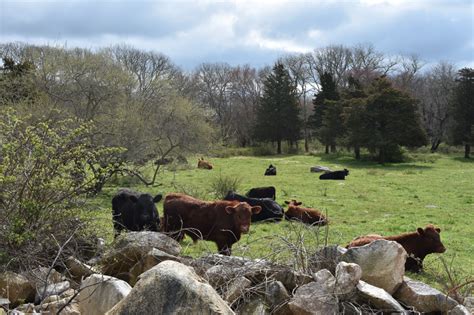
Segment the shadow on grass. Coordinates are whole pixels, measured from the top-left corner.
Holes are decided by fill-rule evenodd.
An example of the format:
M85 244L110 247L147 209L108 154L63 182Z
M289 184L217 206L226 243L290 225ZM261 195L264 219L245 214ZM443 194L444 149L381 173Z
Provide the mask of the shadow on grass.
M349 155L341 154L319 154L314 156L316 156L322 160L320 161L340 164L346 165L344 166L360 169L366 169L373 168L391 170L423 170L432 169L432 166L420 165L415 164L412 162L388 163L382 164L378 163L369 157L364 155L360 160L356 160L353 156Z
M466 163L474 163L474 158L470 157L472 158L465 158L461 156L455 156L457 157L453 157L452 159L459 162Z

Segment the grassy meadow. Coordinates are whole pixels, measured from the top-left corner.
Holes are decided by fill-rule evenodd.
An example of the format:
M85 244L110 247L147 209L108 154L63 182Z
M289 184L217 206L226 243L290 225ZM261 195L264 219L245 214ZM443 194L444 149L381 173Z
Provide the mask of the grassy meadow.
M184 192L199 198L210 200L216 199L212 186L218 178L234 178L240 181L238 192L243 193L253 187L274 185L277 190L277 202L283 205L285 200L294 199L302 201L303 205L320 209L329 217L330 223L326 228L307 227L299 223L288 222L252 224L250 233L246 235L233 247L233 255L255 258L265 258L292 263L304 268L307 255L326 243L346 245L355 236L371 233L389 235L412 231L431 223L442 229L441 238L447 250L443 255L431 254L425 260L425 273L412 276L441 288L448 277L447 268L454 281L461 282L474 277L474 163L453 155L437 154L418 154L412 162L381 165L367 161L356 161L349 155L293 155L258 157L241 156L210 159L214 166L213 171L196 169L197 158L189 158L190 166L179 170L165 169L159 173L159 185L147 188L132 178L120 178L106 187L102 193L90 202L92 211L108 241L112 241L111 204L112 197L119 187L127 187L152 194L175 192ZM309 168L316 165L323 165L335 169L349 168L350 174L345 181L322 181L318 179L320 173L310 173ZM196 256L217 251L214 243L201 241L195 245L187 238L182 242L184 254ZM269 164L276 165L278 176L263 176L265 169ZM160 202L157 206L161 216L164 203Z

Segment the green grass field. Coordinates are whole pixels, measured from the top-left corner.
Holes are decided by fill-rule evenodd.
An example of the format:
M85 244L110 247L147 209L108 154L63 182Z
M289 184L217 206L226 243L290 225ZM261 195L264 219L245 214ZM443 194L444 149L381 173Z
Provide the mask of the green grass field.
M474 277L474 163L452 155L430 154L419 154L416 162L380 165L372 162L360 162L347 155L301 155L287 156L211 158L214 167L212 171L196 169L197 159L189 159L192 168L177 171L165 170L160 173L159 185L155 187L145 187L132 180L122 179L104 189L103 193L90 202L108 240L112 241L111 199L118 187L128 187L153 194L175 192L184 192L209 201L215 198L210 185L219 177L232 177L241 179L239 192L243 193L253 187L274 185L277 190L277 200L281 205L290 198L302 201L305 206L317 208L327 213L330 220L329 226L320 229L290 222L253 224L249 234L243 236L240 242L234 245L233 255L266 258L304 264L299 258L305 251L310 253L323 243L345 245L356 236L371 233L389 235L412 231L431 223L442 229L441 238L447 250L443 255L429 255L425 260L425 273L414 277L432 283L445 281L447 275L439 258L443 257L455 278L459 281ZM350 174L345 181L320 181L318 173L310 173L309 168L315 165L323 165L335 169L349 168ZM195 246L188 238L183 241L184 254L195 256L217 251L214 243L201 241ZM279 175L272 177L263 176L264 170L271 163L277 167ZM157 207L162 216L162 201Z

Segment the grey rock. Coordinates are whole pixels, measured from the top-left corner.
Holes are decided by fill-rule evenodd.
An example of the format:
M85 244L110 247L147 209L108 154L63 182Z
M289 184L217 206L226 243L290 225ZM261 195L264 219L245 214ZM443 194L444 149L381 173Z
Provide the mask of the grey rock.
M251 281L246 278L241 276L235 279L228 285L224 295L224 299L231 304L232 304L244 294L246 289L250 287L252 283Z
M321 166L312 166L314 167L310 167L310 172L331 172L331 169L329 167Z
M57 314L61 310L60 315L80 315L81 313L78 305L76 301L71 301L67 298L61 299L56 299L48 297L49 300L46 304L46 298L42 304L35 307L36 311L42 314ZM59 296L54 296L55 298L59 298Z
M423 312L447 312L455 308L458 304L455 300L447 296L441 292L421 282L412 280L407 277L404 277L404 281L398 290L392 295L398 300L410 306L414 307L416 311Z
M310 261L312 268L317 271L322 269L326 269L330 271L330 272L334 274L337 265L340 261L343 254L347 252L347 249L340 246L335 245L333 246L328 246L321 249L312 257Z
M181 247L178 242L164 234L157 232L143 231L145 232L130 232L121 234L113 244L111 249L104 254L99 263L102 267L101 272L107 275L113 276L126 281L130 281L130 276L129 272L132 267L154 248L158 249L174 256L180 255Z
M290 296L282 283L278 281L272 281L267 285L265 294L267 303L270 307L274 308L286 302L290 299Z
M35 306L33 303L26 303L28 304L23 304L17 307L16 309L9 313L10 314L40 314L40 313L36 311Z
M403 281L403 277L405 270L405 262L408 255L401 245L393 241L381 240L377 240L364 246L352 248L348 249L346 253L342 255L341 260L358 264L362 270L362 280L377 287L382 288L390 294L394 293Z
M64 281L56 283L52 283L42 287L37 287L36 291L35 302L37 304L41 302L46 298L52 295L59 295L70 288L70 282L68 281Z
M235 314L228 305L206 281L198 276L190 267L175 261L168 260L159 264L141 275L137 283L128 296L127 296L106 314L112 315L121 314Z
M450 311L449 310L449 315L472 315L471 311L467 309L468 308L462 305L458 305L455 307Z
M124 281L109 276L94 274L83 280L81 284L80 292L77 298L80 310L83 314L96 315L104 314L108 311L129 294L132 289L130 285Z
M25 276L12 272L7 271L0 274L0 296L9 299L13 307L25 302L30 302L34 300L35 292L34 288L30 282Z
M257 297L248 301L244 301L244 303L238 311L237 313L241 315L270 315L270 310L269 312L268 308L264 302L263 299Z
M384 290L380 288L371 285L363 281L359 281L357 288L359 297L362 301L367 302L372 305L379 309L386 311L390 310L392 311L405 313L405 309L388 293Z
M274 280L279 281L284 285L288 292L292 292L296 287L309 283L313 281L312 277L306 274L287 268L276 272L273 276Z
M336 279L335 290L336 294L338 294L339 300L347 300L351 299L356 290L356 287L362 275L362 271L359 265L352 263L340 262L337 266L335 275Z
M235 270L229 267L221 265L217 265L210 268L206 271L204 275L204 279L206 279L213 288L217 289L219 288L232 279L235 278Z
M9 299L0 297L0 306L7 306L11 303Z
M177 257L155 248L154 248L145 255L145 256L130 269L130 278L129 283L133 286L138 279L139 275L146 271L150 269L161 262L167 260L172 260L180 262L180 258Z
M340 314L347 315L364 315L364 314L360 307L356 304L349 301L344 301L342 302L341 302L339 307L340 309Z
M91 266L84 263L72 256L70 256L65 262L67 268L69 273L71 274L74 279L81 279L89 276L93 274L94 273L98 273L100 272L96 268Z
M297 289L294 296L288 304L291 311L295 314L299 314L303 315L310 314L318 315L329 314L338 314L338 299L334 293L336 280L328 270L322 269L312 276L316 281L303 285Z

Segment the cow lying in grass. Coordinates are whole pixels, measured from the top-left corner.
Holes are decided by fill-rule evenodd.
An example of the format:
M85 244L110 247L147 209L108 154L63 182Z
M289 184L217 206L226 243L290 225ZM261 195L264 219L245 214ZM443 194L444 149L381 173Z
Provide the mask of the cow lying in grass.
M251 215L259 213L261 209L260 205L252 207L248 204L244 202L232 201L216 201L210 202L204 201L182 194L173 193L167 195L164 202L164 232L170 233L170 236L178 241L182 240L185 234L192 238L195 243L200 239L214 241L218 248L219 253L226 255L231 255L231 248L233 244L240 240L241 234L249 232L251 221Z
M405 266L405 271L420 272L423 267L423 260L428 254L435 253L442 253L446 250L440 239L440 229L430 224L423 229L419 227L416 232L384 237L376 234L372 234L358 237L351 241L346 247L348 248L362 246L370 243L373 241L380 239L395 241L403 246L409 257L407 259Z
M275 187L271 186L267 187L259 187L250 189L247 193L246 196L250 198L269 198L273 200L277 199L276 198L276 191Z
M268 168L266 170L264 175L267 176L276 176L277 174L277 172L276 167L271 164L270 164Z
M207 161L206 161L201 157L198 161L198 168L202 169L206 169L210 170L214 168L213 167L211 163Z
M283 218L284 212L283 208L275 201L269 198L250 198L243 196L231 191L230 190L224 198L224 200L232 200L236 201L245 202L252 206L260 206L262 210L260 212L253 214L251 218L252 222L265 221L279 221Z
M286 220L293 220L300 221L306 224L315 225L326 225L328 222L325 216L319 210L310 208L301 207L302 203L297 201L293 199L294 200L284 202L288 205L288 209L285 213Z
M345 176L348 176L349 174L349 170L345 169L344 170L329 172L320 175L319 179L324 180L345 180Z

